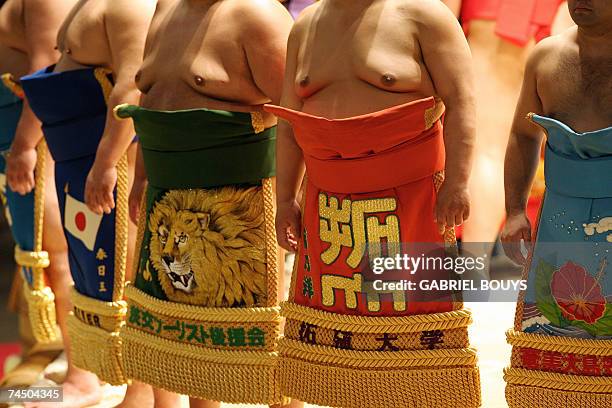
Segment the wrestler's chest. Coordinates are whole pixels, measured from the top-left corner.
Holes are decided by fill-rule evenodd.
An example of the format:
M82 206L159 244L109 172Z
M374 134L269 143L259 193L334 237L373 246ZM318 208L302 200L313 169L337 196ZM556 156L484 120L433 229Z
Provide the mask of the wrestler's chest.
M409 92L420 88L424 78L428 78L427 72L421 57L418 41L414 38L404 36L400 37L383 29L380 35L375 31L358 29L351 33L343 34L336 32L329 36L325 32L320 33L326 38L317 39L315 36L303 42L298 55L295 83L299 96L307 96L326 86L337 82L355 80L364 82L379 88L395 92Z
M111 60L111 56L108 39L104 22L105 5L103 1L99 0L80 1L72 10L64 21L58 32L57 41L57 47L61 52L70 56L70 58L81 64L88 65L110 65Z
M25 40L25 29L22 16L23 13L21 1L12 1L8 0L0 9L0 44L4 45L4 46L17 49L24 52L27 52L27 46Z

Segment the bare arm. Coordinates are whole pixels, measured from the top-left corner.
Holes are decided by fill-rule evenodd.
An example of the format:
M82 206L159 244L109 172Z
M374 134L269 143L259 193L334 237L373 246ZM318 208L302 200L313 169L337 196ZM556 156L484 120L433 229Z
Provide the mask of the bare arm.
M116 182L116 172L115 167L131 143L135 132L131 121L118 120L113 116L112 107L122 103L137 104L140 96L134 78L142 62L145 40L149 25L155 9L155 2L150 0L109 0L105 17L105 24L112 60L112 67L115 83L107 100L108 110L104 132L97 150L95 162L88 177L85 195L85 200L92 211L99 213L109 213L114 206L113 192Z
M60 54L54 49L56 41L57 32L64 18L68 13L74 2L68 1L24 0L23 4L25 41L27 47L28 65L28 72L32 73L56 62ZM22 112L11 148L11 154L7 161L7 180L12 190L21 194L26 194L34 188L34 169L36 162L36 153L35 148L43 136L40 122L31 109L26 99L24 103Z
M266 0L260 1L248 8L257 8L244 15L245 26L243 43L248 63L256 85L275 104L279 103L282 91L281 84L285 69L287 46L287 40L293 24L293 20L287 10L279 3Z
M529 193L537 168L540 157L540 150L544 132L536 125L527 120L526 117L530 112L542 114L543 110L541 101L537 89L537 66L542 57L546 41L537 46L529 58L525 69L524 80L516 110L506 153L505 164L505 195L507 218L501 237L506 255L518 264L523 264L526 258L521 254L520 243L522 239L528 247L531 240L531 225L526 214L526 210Z
M442 0L443 3L446 4L456 17L459 17L461 9L462 4L462 0Z
M471 54L466 40L458 23L447 8L435 1L422 14L419 29L419 38L424 60L435 87L436 92L444 101L446 108L444 134L446 157L445 181L439 193L436 212L436 220L442 226L450 227L461 224L469 215L469 198L467 194L467 184L471 168L475 134L475 125L476 115Z
M301 220L300 207L296 200L297 194L305 172L303 153L296 141L291 124L281 119L278 126L276 150L277 172L277 216L276 220L277 238L281 247L288 250L296 250L298 239L301 235ZM295 83L297 60L300 39L297 26L289 37L286 70L285 74L281 104L284 107L296 110L302 110L302 101L295 92Z

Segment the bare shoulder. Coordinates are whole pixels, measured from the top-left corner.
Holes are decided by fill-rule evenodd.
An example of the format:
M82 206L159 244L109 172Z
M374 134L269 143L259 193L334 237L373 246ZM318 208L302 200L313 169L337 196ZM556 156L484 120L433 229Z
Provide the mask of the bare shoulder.
M107 22L111 21L120 24L127 24L141 22L149 22L156 7L156 0L106 0L106 5L104 15Z
M413 21L418 24L427 27L435 27L454 26L458 24L456 18L447 6L441 0L393 0L397 13L406 19Z
M305 37L305 35L316 20L316 11L318 10L320 3L316 2L311 5L303 9L293 24L289 38L289 43L299 41Z
M566 50L575 45L575 39L576 28L572 27L557 35L549 37L541 41L535 46L528 59L527 64L527 69L537 71L548 65L552 64L556 65L556 63Z
M245 25L245 28L256 28L263 29L280 24L292 24L292 19L289 13L283 5L277 0L251 0L247 1L237 0L231 0L228 4L232 15L235 19L235 21Z

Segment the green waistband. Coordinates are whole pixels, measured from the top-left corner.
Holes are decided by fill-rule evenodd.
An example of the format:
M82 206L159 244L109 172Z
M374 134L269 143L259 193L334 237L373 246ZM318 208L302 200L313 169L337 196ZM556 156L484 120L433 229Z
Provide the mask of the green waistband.
M275 147L276 131L275 127L256 132L255 128L261 121L255 121L250 113L232 112L203 109L176 111L162 111L150 110L130 105L116 107L115 113L121 118L132 117L141 145L149 183L155 187L169 189L208 188L236 184L257 183L261 180L275 175Z

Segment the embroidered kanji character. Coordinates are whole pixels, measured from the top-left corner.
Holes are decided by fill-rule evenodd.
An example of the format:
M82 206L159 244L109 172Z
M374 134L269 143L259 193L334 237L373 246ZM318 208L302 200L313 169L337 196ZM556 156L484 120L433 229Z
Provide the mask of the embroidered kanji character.
M602 370L599 364L599 360L597 356L587 355L582 355L582 374L589 375L601 375Z
M99 248L97 252L96 253L96 259L100 261L102 261L108 258L108 256L106 252L103 248Z
M564 367L564 355L558 352L548 351L544 351L542 354L541 364L541 368L546 371L551 371L556 372L563 371Z
M322 242L331 244L326 250L321 253L321 260L328 265L332 264L338 257L343 246L348 247L353 247L353 241L350 223L351 215L351 201L348 199L343 199L340 208L338 198L331 196L328 197L325 193L319 193L319 206L320 228L319 235Z
M165 325L163 326L163 330L167 331L178 332L178 340L183 340L185 336L185 323L182 321L176 320L176 324L174 325Z
M528 348L520 348L520 355L522 367L528 369L540 369L540 361L541 351L536 349Z
M304 277L303 282L303 295L308 297L311 298L314 296L313 282L311 277Z
M334 330L334 337L333 339L335 348L351 350L352 348L352 341L353 333L348 331Z
M236 328L227 328L228 342L229 346L236 347L242 347L246 346L246 338L245 329L241 327Z
M607 356L603 358L603 367L604 375L608 376L612 376L612 356Z
M310 259L308 255L304 255L304 267L306 271L310 272L311 270L311 268Z
M430 331L422 331L420 338L421 345L431 350L435 349L438 344L444 344L444 332L441 330L434 330Z
M201 327L200 325L192 324L185 324L185 328L190 332L187 336L187 340L188 342L192 342L194 340L199 343L203 344L205 343L205 339L201 336Z
M141 326L141 313L140 309L133 305L130 306L130 311L128 321L130 323L139 326Z
M581 370L578 366L578 361L575 354L567 354L565 360L567 364L563 370L563 372L568 373L580 374Z
M249 346L256 347L263 347L265 344L265 332L261 329L258 327L253 327L247 332L248 344Z
M317 344L316 339L316 330L317 326L313 324L302 322L300 326L299 333L299 338L302 342L310 344Z
M225 346L226 344L226 337L223 328L213 327L212 326L209 330L211 340L213 345L221 346Z
M376 340L381 341L382 345L378 348L378 351L398 351L399 347L395 346L392 342L398 339L398 335L392 335L388 333L384 333L382 337L377 337Z

